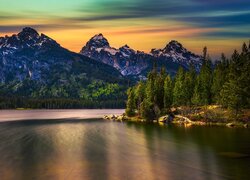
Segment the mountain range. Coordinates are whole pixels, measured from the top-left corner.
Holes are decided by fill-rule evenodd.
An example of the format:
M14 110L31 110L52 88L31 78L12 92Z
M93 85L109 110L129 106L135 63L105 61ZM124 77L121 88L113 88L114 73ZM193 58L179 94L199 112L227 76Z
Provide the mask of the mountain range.
M171 74L175 74L178 68L181 66L187 70L192 63L198 72L202 64L202 57L193 53L189 51L185 48L178 42L174 40L170 41L163 49L152 49L150 53L146 53L141 51L137 51L131 48L127 45L122 46L118 49L111 47L107 39L101 34L97 34L89 40L79 53L81 54L98 61L111 66L115 68L120 71L123 76L136 76L145 77L149 70L151 70L153 62L156 61L159 67L166 66L167 71Z
M24 28L20 33L0 38L0 96L5 97L17 96L21 97L40 98L69 98L82 99L88 101L112 99L116 100L117 98L124 99L124 90L125 92L127 82L120 72L114 68L103 63L91 59L78 53L72 52L62 47L55 41L44 34L40 34L35 30L31 28Z
M149 53L134 50L127 45L122 46L118 49L111 47L107 39L101 34L96 35L89 40L79 53L72 52L61 46L54 40L44 34L40 34L34 29L27 27L20 32L11 36L0 37L0 96L4 96L15 95L27 97L46 98L58 97L69 98L80 98L89 100L110 99L124 98L124 92L128 85L128 81L141 79L145 79L148 72L152 69L154 62L157 62L158 67L165 66L167 70L170 74L174 75L180 66L187 70L192 63L198 71L202 63L202 57L190 52L186 49L177 41L171 41L162 49L154 49Z

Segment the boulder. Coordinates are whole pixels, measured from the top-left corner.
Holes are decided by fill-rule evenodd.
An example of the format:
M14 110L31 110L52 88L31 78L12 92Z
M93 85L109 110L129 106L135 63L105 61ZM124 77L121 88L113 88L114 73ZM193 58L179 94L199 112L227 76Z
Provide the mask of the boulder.
M227 123L226 126L229 127L234 127L236 125L233 123Z

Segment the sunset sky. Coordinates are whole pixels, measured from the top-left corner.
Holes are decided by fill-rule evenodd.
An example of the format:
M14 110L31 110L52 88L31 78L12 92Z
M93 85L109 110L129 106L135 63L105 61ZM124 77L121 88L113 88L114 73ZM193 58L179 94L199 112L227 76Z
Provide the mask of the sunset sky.
M221 52L228 54L235 48L240 49L241 45L244 41L248 42L250 38L250 0L150 0L63 0L0 0L0 36L9 35L19 32L22 28L28 26L32 27L56 40L63 46L73 51L79 52L83 45L93 36L98 33L103 33L113 47L118 47L127 44L134 49L141 50L148 52L153 48L163 48L170 40L175 39L182 43L186 48L199 54L201 53L203 46L207 46L211 57L219 57Z

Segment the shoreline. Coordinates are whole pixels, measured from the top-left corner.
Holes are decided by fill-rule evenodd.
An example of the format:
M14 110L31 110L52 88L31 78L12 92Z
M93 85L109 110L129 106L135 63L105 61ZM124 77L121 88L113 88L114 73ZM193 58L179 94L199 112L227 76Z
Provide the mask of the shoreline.
M132 117L129 117L124 114L118 115L110 114L112 115L105 115L104 114L103 119L114 121L123 122L128 122L147 123L158 124L167 126L168 125L173 124L187 127L194 126L221 126L231 128L248 128L250 127L250 123L249 122L245 123L237 121L224 122L200 121L193 121L184 116L177 115L171 122L167 122L166 120L166 116L162 116L157 120L147 121L144 119L140 118L136 116Z
M24 120L52 119L50 120L57 119L85 119L100 118L100 119L106 114L114 114L118 115L123 113L125 109L60 109L46 110L40 109L38 110L4 110L0 111L0 122L6 121L21 120L26 119Z

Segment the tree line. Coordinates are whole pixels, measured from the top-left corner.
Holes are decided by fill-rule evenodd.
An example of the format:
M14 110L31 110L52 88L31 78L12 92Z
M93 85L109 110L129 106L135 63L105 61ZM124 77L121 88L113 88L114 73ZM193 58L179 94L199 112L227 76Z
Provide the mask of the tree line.
M159 73L155 64L153 70L149 73L146 81L141 81L136 85L128 89L127 93L128 97L126 105L126 114L129 116L134 116L136 115L147 120L152 120L160 116L169 112L171 107L188 106L204 106L214 104L220 105L224 108L231 110L236 115L244 108L250 108L250 41L248 47L245 42L240 53L236 49L228 60L222 53L220 60L214 63L213 64L208 54L206 46L203 50L203 61L199 72L196 71L193 65L190 65L189 71L180 67L175 77L174 78L167 74L163 66Z
M28 108L35 109L78 109L87 108L91 109L102 108L112 108L110 109L117 108L123 108L125 107L125 103L124 99L120 99L114 100L115 99L103 100L88 100L78 99L58 98L39 99L23 97L18 97L14 96L12 97L0 97L0 109L12 109L23 108L30 109Z

